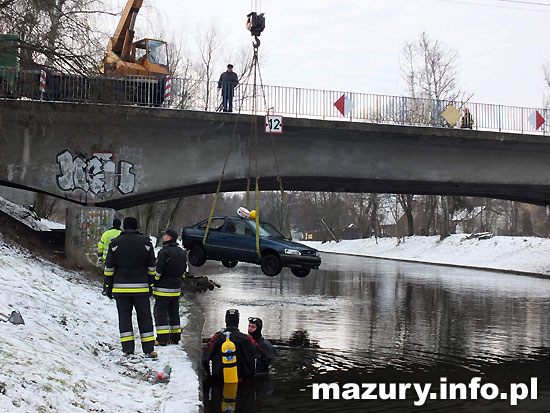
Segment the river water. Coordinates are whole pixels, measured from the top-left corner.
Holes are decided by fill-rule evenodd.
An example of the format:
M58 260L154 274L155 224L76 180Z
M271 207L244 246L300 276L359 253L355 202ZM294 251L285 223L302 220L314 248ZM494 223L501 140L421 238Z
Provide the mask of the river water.
M322 267L304 279L295 278L286 268L279 276L271 278L263 275L257 266L242 264L228 271L218 262L210 262L197 270L223 286L198 297L205 319L202 335L205 341L223 327L226 308L238 308L241 314L240 331L246 331L248 316L261 317L264 323L263 335L273 342L278 353L269 376L252 385L239 385L235 408L237 412L319 412L398 411L550 411L550 279L513 275L504 273L329 254L324 254ZM484 400L481 395L491 395L493 388L486 387L486 392L471 400L470 388L457 391L465 400L449 400L440 395L454 383L470 384L473 377L481 377L481 386L493 382L499 389L495 400ZM431 392L439 395L418 407L419 398L411 386L402 400L380 400L393 387L388 383L431 383ZM339 383L340 400L313 399L313 385L319 383ZM209 412L222 410L222 389L204 387L204 409ZM361 400L363 383L376 383L372 396L378 396L377 400ZM511 384L516 383L514 393L527 398L510 406ZM537 379L536 400L531 397L534 392L532 377ZM231 397L226 394L225 408Z

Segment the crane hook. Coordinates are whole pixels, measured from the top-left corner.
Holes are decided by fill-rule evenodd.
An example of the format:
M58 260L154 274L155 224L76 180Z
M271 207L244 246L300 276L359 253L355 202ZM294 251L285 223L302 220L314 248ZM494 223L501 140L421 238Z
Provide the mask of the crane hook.
M253 46L255 49L259 48L259 47L261 43L258 37L256 36L254 36L255 42L253 40Z

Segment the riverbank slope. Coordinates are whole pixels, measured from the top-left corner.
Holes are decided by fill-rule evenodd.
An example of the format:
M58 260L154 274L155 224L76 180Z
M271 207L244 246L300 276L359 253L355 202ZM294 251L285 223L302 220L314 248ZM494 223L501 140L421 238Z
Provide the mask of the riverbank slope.
M452 265L505 271L519 273L528 273L550 275L550 239L533 237L518 237L498 236L490 237L489 235L473 236L469 234L454 234L442 240L437 236L415 236L398 239L394 237L350 240L343 240L337 243L333 241L324 243L311 241L301 242L324 252L335 253L420 262L445 265Z
M18 325L7 322L1 314L0 359L0 412L61 412L76 411L133 412L144 411L167 412L175 411L198 412L200 403L198 378L191 359L182 346L157 347L159 355L157 360L143 358L135 316L136 356L124 359L120 346L116 303L101 295L101 282L90 280L78 272L65 269L42 258L38 258L31 252L4 240L0 234L0 281L4 294L0 294L0 312L7 315L18 309L26 324ZM168 364L173 368L169 382L158 382L156 374ZM181 297L182 315L192 304L188 297ZM193 320L184 315L181 321L182 327Z

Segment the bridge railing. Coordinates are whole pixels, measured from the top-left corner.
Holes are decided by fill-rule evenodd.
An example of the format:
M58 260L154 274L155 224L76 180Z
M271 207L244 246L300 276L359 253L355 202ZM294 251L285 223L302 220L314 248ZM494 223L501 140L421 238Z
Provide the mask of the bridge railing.
M546 134L550 132L547 120L550 111L542 108L508 106L470 102L450 101L361 93L265 85L261 88L250 84L240 84L234 89L233 112L252 113L264 113L268 110L272 113L285 116L314 118L318 119L436 127L451 127L441 114L452 104L462 114L464 108L468 108L473 117L473 129L508 132ZM215 81L207 82L193 79L173 78L169 87L170 99L167 98L167 80L134 76L121 77L100 75L83 76L46 71L45 85L41 88L40 80L41 70L18 70L0 67L0 99L23 99L71 102L150 106L172 109L215 111L221 110L221 94ZM344 117L334 105L343 96L353 104L353 109ZM529 119L538 115L539 119L545 119L544 124L538 128ZM460 127L460 120L453 126Z

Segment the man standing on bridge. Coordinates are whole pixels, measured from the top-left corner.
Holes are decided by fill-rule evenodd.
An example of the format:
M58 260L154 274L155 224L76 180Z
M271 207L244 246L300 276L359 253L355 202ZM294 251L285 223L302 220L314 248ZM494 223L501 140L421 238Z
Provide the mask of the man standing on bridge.
M222 89L221 90L222 96L223 112L232 112L232 103L233 99L234 89L239 83L237 74L233 70L233 65L228 63L227 67L227 71L222 73L219 80L218 85L218 90Z
M467 128L472 129L474 121L473 122L473 117L470 112L468 108L464 108L464 113L461 122L461 128Z

